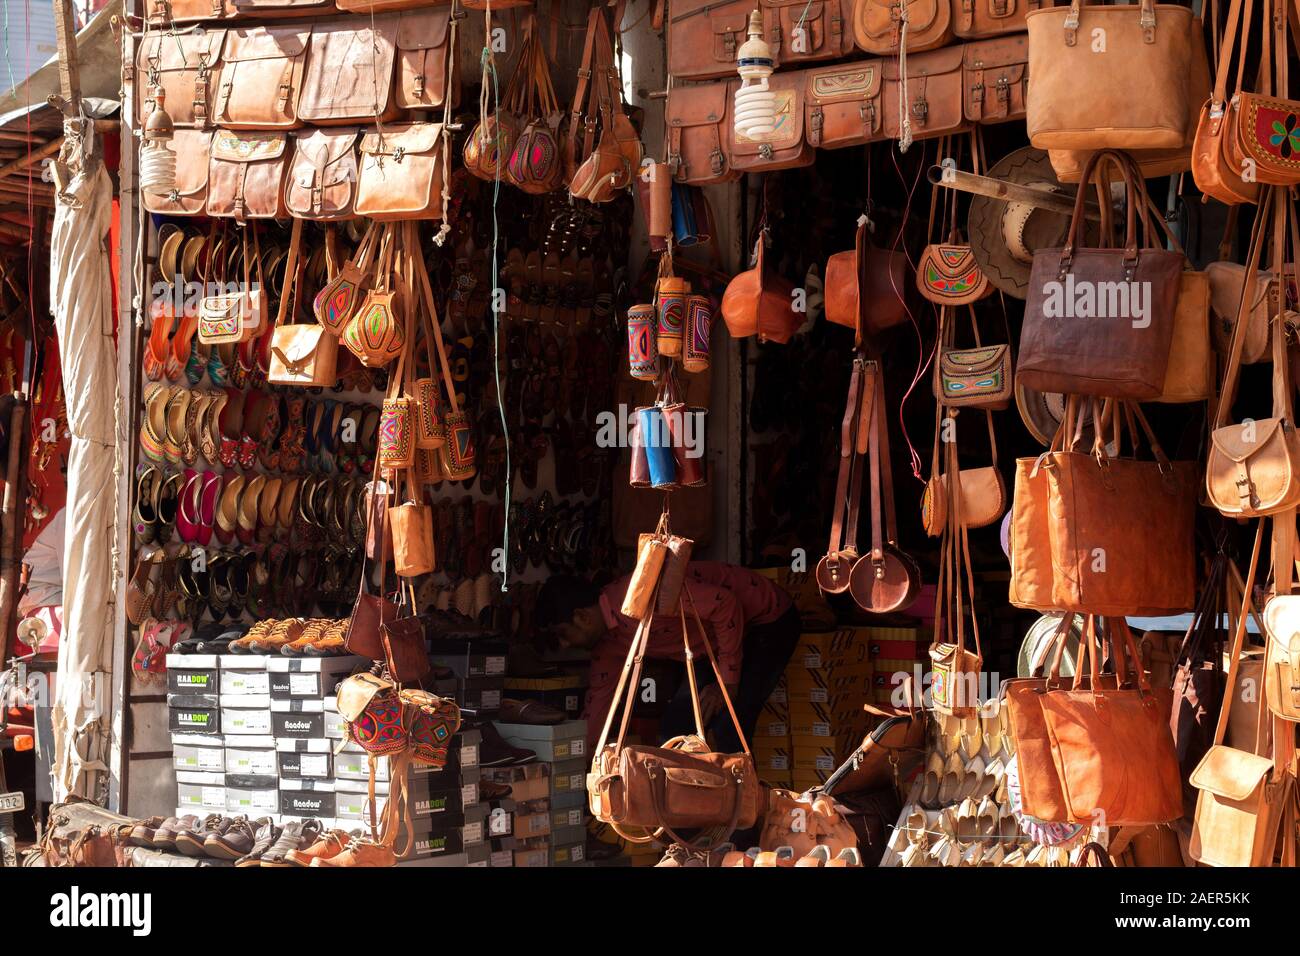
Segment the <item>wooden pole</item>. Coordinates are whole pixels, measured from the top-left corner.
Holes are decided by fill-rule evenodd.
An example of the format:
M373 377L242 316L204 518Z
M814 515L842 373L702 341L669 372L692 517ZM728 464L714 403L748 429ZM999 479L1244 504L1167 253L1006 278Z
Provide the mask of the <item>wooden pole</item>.
M1024 203L1039 209L1069 217L1073 214L1074 197L1050 192L1045 189L1025 186L971 173L933 165L927 175L930 182L935 185L1010 202ZM1086 202L1085 207L1085 218L1090 221L1100 222L1100 215L1094 202Z
M0 168L0 179L4 179L11 173L25 168L45 158L58 152L63 142L64 137L60 136L22 157L6 164Z

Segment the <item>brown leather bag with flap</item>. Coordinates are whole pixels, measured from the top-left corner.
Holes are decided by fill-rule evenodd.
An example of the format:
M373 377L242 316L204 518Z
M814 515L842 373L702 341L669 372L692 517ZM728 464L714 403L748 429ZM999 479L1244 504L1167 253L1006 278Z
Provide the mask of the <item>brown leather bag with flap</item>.
M860 49L880 56L898 56L903 35L903 26L900 15L900 4L895 0L855 0L853 26L854 40ZM909 55L944 46L952 36L952 21L951 0L911 0L907 5L906 51Z
M733 139L731 109L733 84L725 81L691 86L675 86L669 90L665 113L668 141L668 164L676 181L687 185L707 185L735 181L742 173L732 165L730 155Z
M291 129L303 125L297 112L306 63L311 27L306 25L231 28L227 30L220 84L216 100L215 121L221 127L231 129Z
M883 61L875 58L851 63L805 71L806 82L804 94L806 137L810 146L818 148L837 148L863 144L883 138L883 106L881 99L883 80Z
M733 168L745 172L765 172L811 165L815 159L815 149L804 139L804 108L805 76L802 72L781 72L769 78L769 87L776 95L776 124L774 132L760 140L753 140L733 128L730 154Z
M448 60L455 64L452 36L454 32L450 28L451 6L406 10L400 14L395 43L397 54L397 79L395 97L398 106L405 109L427 109L443 107L448 90ZM460 85L457 75L453 77L450 90L453 107L459 103Z
M972 123L991 124L1023 119L1025 115L1028 80L1028 39L1022 34L1008 36L966 43L963 49L963 112L966 120ZM1011 3L1023 3L1025 0L1007 0ZM978 0L983 4L990 0Z
M676 81L710 79L735 75L737 52L746 39L749 14L755 8L755 0L676 0L671 4L666 21L668 74Z
M312 23L308 57L298 104L299 119L316 126L387 122L401 115L393 96L393 82L398 14L391 13L365 17L332 18Z
M766 40L778 65L787 65L844 57L853 52L853 0L758 0L763 13Z
M981 39L1026 31L1025 14L1044 5L1043 0L952 0L953 34L963 39Z
M258 218L284 218L288 215L284 202L284 184L289 164L289 151L286 134L281 132L235 131L222 129L215 132L212 138L206 211L209 216L232 217L240 220Z
M237 15L233 0L145 0L145 21L154 27L168 27L172 24L190 23L211 20L229 19Z
M146 33L139 44L134 71L128 71L127 80L135 85L137 126L142 127L146 118L154 111L156 100L155 91L161 90L165 97L166 110L176 128L190 127L207 128L213 124L213 106L221 75L221 54L225 39L226 30L214 29L196 33Z
M443 213L443 193L447 154L443 125L439 123L417 122L387 125L375 132L366 132L360 141L361 162L355 210L358 214L380 220L411 219L440 219Z
M168 215L201 215L206 211L209 183L211 146L214 135L213 130L176 129L170 148L176 153L176 174L174 188L164 195L142 189L142 201L146 211Z
M315 129L297 135L285 192L285 206L295 218L328 220L352 218L358 175L356 146L360 132L354 128L335 129Z
M911 140L929 139L958 131L966 127L963 112L963 47L955 46L913 55L908 52L905 75L900 60L886 59L884 67L884 86L883 99L885 108L884 133L887 138L898 139L903 135L903 125L900 113L900 97L906 101Z

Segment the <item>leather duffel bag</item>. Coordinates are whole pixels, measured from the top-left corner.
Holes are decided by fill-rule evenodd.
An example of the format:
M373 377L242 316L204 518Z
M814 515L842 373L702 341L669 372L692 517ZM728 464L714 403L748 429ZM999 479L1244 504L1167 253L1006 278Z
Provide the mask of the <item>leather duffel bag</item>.
M26 864L53 867L118 867L126 865L127 838L136 821L77 797L70 797L67 802L52 806L40 841Z

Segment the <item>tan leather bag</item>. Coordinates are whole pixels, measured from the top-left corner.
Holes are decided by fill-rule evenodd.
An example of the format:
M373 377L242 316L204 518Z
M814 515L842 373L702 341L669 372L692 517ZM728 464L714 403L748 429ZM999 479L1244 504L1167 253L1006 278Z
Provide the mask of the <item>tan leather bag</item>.
M454 69L455 61L450 24L451 6L404 10L400 15L395 42L397 54L397 77L395 98L398 106L405 109L429 109L443 107L448 92L448 72L449 58ZM450 89L453 107L459 102L460 84L454 73Z
M1245 283L1246 273L1244 264L1228 261L1217 261L1208 264L1205 269L1210 288L1210 301L1213 314L1213 330L1216 350L1225 357L1231 354L1234 330L1238 321L1239 308L1244 313L1246 326L1240 358L1243 365L1271 361L1270 312L1275 306L1278 285L1271 272L1262 271L1254 284L1250 303L1242 309L1242 295Z
M332 220L352 217L358 175L356 146L360 131L352 129L314 129L296 136L285 192L285 206L294 217L303 219Z
M267 379L271 384L307 387L331 387L336 383L338 340L316 322L287 324L285 320L297 307L304 263L301 253L303 219L294 218L285 272L286 282L272 330L271 355Z
M855 329L863 333L879 333L909 320L905 300L907 260L903 253L876 246L871 239L867 223L862 221L855 234L855 250L832 254L828 259L824 275L825 300L824 309L827 321Z
M979 39L1020 32L1026 29L1025 15L1028 11L1038 9L1044 5L1042 0L953 0L952 14L954 35L964 39Z
M436 566L433 530L433 508L424 501L422 490L416 486L411 470L405 471L408 501L389 508L387 513L391 531L395 573L401 577L412 578L433 572Z
M291 129L303 125L297 112L306 64L310 25L231 28L227 30L220 85L215 108L215 121L220 127L232 129Z
M236 16L264 20L302 18L334 14L340 11L334 0L232 0L235 6Z
M1049 508L1049 491L1046 465L1051 455L1077 443L1078 437L1071 434L1080 412L1078 396L1068 396L1065 412L1047 451L1036 457L1018 458L1013 486L1012 519L1008 530L1011 574L1008 600L1013 606L1043 611L1057 610L1052 594L1055 577L1051 532L1052 518Z
M1157 401L1164 403L1183 403L1207 400L1214 395L1216 364L1210 342L1210 283L1207 273L1188 270L1182 274L1168 365L1163 390Z
M236 16L236 11L232 0L145 0L145 18L150 25L156 27L166 27L173 23L180 24L211 20L227 19Z
M776 95L776 126L774 132L761 140L753 140L733 128L730 154L733 168L746 172L765 172L811 165L815 158L815 150L804 139L804 107L805 75L801 72L782 72L769 77L769 87Z
M851 63L805 71L806 83L804 94L806 137L809 145L819 148L837 148L863 144L882 138L883 108L881 101L883 82L883 61L875 58Z
M1039 9L1027 13L1030 85L1026 119L1031 145L1044 149L1142 149L1182 147L1187 137L1192 60L1191 9L1144 0L1135 5L1111 6L1082 5L1081 0L1072 0L1069 6ZM1093 30L1104 30L1106 55L1093 52Z
M1255 517L1289 511L1300 502L1300 439L1294 427L1283 321L1270 321L1273 365L1273 416L1232 425L1226 423L1235 397L1242 352L1250 323L1239 317L1233 334L1232 349L1227 360L1206 468L1207 499L1224 514L1233 517ZM1267 194L1266 205L1256 218L1246 270L1246 280L1242 295L1242 304L1254 302L1254 291L1259 279L1258 264L1271 224L1275 259L1280 259L1288 222L1294 231L1294 215L1290 202L1279 189ZM1273 271L1280 274L1284 266L1276 260Z
M392 94L398 14L390 13L366 17L332 18L312 23L307 61L298 108L299 119L314 125L342 125L364 123L389 122L401 114Z
M1015 35L966 43L963 48L963 111L966 120L972 123L992 124L1025 118L1028 83L1028 42L1024 35ZM963 0L963 2L983 4L1023 5L1027 0Z
M401 11L427 8L431 0L335 0L336 5L343 11L362 14L374 12Z
M1192 148L1191 167L1196 185L1204 193L1229 205L1259 202L1260 184L1256 179L1249 182L1242 179L1244 168L1230 154L1235 124L1228 108L1230 99L1242 89L1245 59L1244 43L1238 52L1235 89L1230 94L1228 81L1242 21L1242 0L1232 0L1217 59L1217 67L1213 91L1200 107Z
M780 275L769 274L764 267L766 229L761 232L755 244L755 263L754 267L733 277L726 287L721 304L723 318L731 335L737 339L757 335L760 341L772 341L785 345L802 322L802 318L793 308L793 284Z
M284 202L284 183L289 165L289 153L286 133L278 132L237 131L221 129L212 136L206 211L209 216L232 217L240 220L259 218L284 218L288 215Z
M569 118L568 135L562 147L570 196L596 203L610 202L632 185L641 165L643 148L636 130L624 109L621 80L615 62L608 22L603 8L596 6L590 11L582 61Z
M845 57L853 52L852 20L854 0L762 0L758 1L763 13L765 30L764 35L776 63L781 66Z
M362 136L358 191L355 207L357 214L380 220L442 218L445 204L444 191L448 150L442 123L417 122L391 125Z
M165 97L165 108L175 127L207 128L213 124L213 106L221 75L221 54L225 39L226 30L214 29L196 33L175 33L147 32L140 41L135 67L129 77L135 88L137 126L142 127L146 118L154 111L156 101L155 91L160 89Z
M638 547L636 564L630 577L628 587L620 608L620 613L638 620L653 612L655 605L655 594L668 553L667 537L657 531L655 535L643 535Z
M881 56L896 56L899 52L902 30L898 4L892 0L855 0L853 23L854 40L860 49ZM906 41L907 53L911 54L944 46L952 36L951 0L911 0L907 4L908 19Z
M142 189L142 203L147 211L167 215L199 215L205 213L208 198L211 146L214 135L212 130L177 129L170 145L176 156L176 175L174 188L165 195Z
M1278 718L1291 722L1300 722L1300 596L1292 594L1275 594L1264 607L1263 623L1267 636L1264 664L1264 679L1265 697L1269 711Z
M801 859L818 846L826 846L833 859L845 848L854 848L858 846L857 834L834 799L816 789L801 793L779 788L769 790L764 825L758 842L761 849L771 851L783 846L793 847L795 859Z
M962 520L967 528L979 528L988 526L1000 520L1006 512L1006 486L996 462L996 445L993 451L993 465L974 468L963 468L958 471ZM923 528L930 537L939 537L947 528L950 472L940 472L938 460L939 455L937 444L930 478L926 485L922 500Z
M887 139L900 139L904 133L903 118L900 114L900 98L905 99L911 140L920 140L938 137L959 131L965 127L963 112L963 47L956 46L913 54L910 50L906 62L905 76L900 60L888 59L884 62L884 133Z
M737 52L746 39L749 14L755 7L755 0L676 0L671 4L666 21L668 74L675 80L701 80L735 75Z
M668 139L668 163L677 182L690 185L707 185L735 181L742 173L731 164L730 154L733 137L731 112L732 84L725 82L674 87L669 90L665 115Z

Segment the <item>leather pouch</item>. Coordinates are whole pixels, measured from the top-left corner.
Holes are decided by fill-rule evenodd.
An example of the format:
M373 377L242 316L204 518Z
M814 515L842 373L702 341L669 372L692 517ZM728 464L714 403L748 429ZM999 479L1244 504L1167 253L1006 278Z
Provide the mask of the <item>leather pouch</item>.
M401 577L412 578L433 572L436 565L433 536L433 521L432 508L421 500L407 502L390 509L388 514L392 536L393 555L396 573Z
M1013 393L1010 346L1004 344L963 349L947 348L941 352L939 366L940 401L948 407L979 407L995 410L1005 409L1009 404Z
M400 684L418 683L427 677L432 669L427 650L423 622L419 617L412 616L395 619L381 625L380 632L389 672L393 679Z

